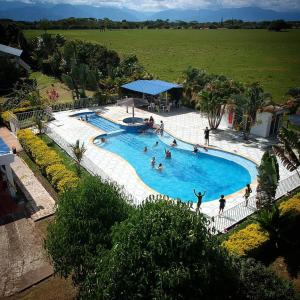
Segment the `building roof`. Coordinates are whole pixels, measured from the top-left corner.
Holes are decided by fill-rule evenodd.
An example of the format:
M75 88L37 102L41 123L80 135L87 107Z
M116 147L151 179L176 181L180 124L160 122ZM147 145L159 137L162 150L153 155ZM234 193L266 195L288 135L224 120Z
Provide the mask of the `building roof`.
M122 88L128 89L129 90L146 94L155 95L162 93L174 88L181 88L181 85L176 84L159 80L138 80L133 82L122 85Z
M8 46L1 44L0 45L0 52L1 52L11 55L15 56L20 57L23 51L24 50L22 50Z
M10 149L7 145L3 140L4 139L0 138L0 155L9 154L11 150Z

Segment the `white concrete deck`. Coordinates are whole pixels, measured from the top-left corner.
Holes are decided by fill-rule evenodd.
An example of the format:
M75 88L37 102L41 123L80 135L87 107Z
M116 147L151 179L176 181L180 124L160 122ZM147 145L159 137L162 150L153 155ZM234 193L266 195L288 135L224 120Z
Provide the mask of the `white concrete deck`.
M86 109L60 112L54 114L56 120L48 124L49 131L48 135L54 139L59 145L71 154L68 144L72 144L78 139L84 142L87 150L82 164L95 174L111 179L124 187L126 191L134 197L135 203L139 203L144 200L147 196L155 192L142 182L131 165L126 161L117 155L95 146L92 142L93 138L104 132L99 129L83 121L70 117L74 113L90 111ZM152 115L157 123L162 119L165 124L165 130L177 138L192 144L204 144L204 130L208 123L206 118L197 112L186 108L181 109L170 113L155 113L139 109L135 109L135 116L145 118ZM271 145L271 141L260 138L252 139L251 142L245 142L239 133L226 128L224 124L221 124L218 131L210 134L210 144L216 149L232 152L246 157L259 164L265 149ZM93 109L103 116L120 123L125 117L131 116L131 109L128 114L125 107L111 106L107 106L97 109ZM211 201L202 203L202 212L210 216L216 216L218 213L219 204L218 200ZM226 197L227 201L225 210L238 204L244 201L243 195L245 191L241 191ZM292 174L280 165L280 171L281 179L286 178Z

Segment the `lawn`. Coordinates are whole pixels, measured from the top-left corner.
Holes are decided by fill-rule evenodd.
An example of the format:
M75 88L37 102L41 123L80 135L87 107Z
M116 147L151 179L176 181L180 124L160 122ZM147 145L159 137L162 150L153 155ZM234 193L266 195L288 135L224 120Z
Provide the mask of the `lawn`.
M146 68L161 79L175 81L180 77L182 71L190 65L207 70L209 72L226 75L234 79L246 82L258 81L262 83L266 91L271 92L276 102L281 102L284 94L288 88L300 86L300 30L291 30L287 32L270 32L266 30L118 30L102 32L98 30L51 30L50 33L61 33L68 39L79 39L99 43L117 51L122 55L136 54ZM27 37L32 37L41 33L41 31L30 30L25 32Z
M48 99L47 91L50 91L52 87L53 88L58 92L59 96L57 103L62 103L71 102L73 101L72 94L71 90L65 85L57 79L53 77L49 76L46 75L40 72L33 72L29 75L31 79L36 79L40 93L42 96Z

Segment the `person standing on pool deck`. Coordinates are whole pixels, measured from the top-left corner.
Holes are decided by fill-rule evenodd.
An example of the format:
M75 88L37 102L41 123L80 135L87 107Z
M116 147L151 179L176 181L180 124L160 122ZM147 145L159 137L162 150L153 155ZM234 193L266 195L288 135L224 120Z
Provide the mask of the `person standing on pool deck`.
M197 192L199 193L197 194L194 188L194 193L198 200L197 202L196 213L198 213L200 209L202 202L202 200L206 193L206 191L202 194L201 192Z
M159 127L161 136L163 135L164 129L164 124L162 120L161 119L160 128Z
M210 131L207 126L206 129L204 131L205 145L209 146L209 133Z
M244 197L246 201L245 206L246 208L248 205L248 200L252 191L250 184L247 184L246 187Z
M225 205L226 201L223 194L222 196L221 194L221 198L219 200L220 204L219 209L219 216L222 212L222 215L225 207Z

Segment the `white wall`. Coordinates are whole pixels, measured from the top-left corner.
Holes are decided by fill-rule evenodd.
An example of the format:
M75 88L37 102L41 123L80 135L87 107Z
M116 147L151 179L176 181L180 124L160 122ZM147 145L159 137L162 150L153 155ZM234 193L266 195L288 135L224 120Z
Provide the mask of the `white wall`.
M272 113L267 112L263 112L261 113L257 113L257 118L256 123L251 129L250 133L261 137L267 137L269 136L270 128L272 120Z

